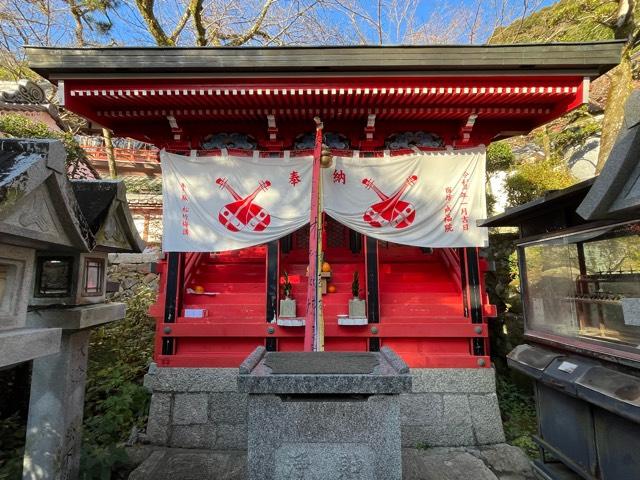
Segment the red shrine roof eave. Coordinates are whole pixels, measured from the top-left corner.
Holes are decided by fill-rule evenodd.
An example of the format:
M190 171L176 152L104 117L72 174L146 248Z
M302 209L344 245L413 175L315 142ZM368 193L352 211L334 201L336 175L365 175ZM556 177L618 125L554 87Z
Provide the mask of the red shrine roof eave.
M110 81L66 80L62 89L65 107L84 116L98 125L110 128L118 135L127 136L164 146L171 143L175 129L181 130L180 141L190 137L195 145L203 135L230 130L251 134L259 138L266 135L270 121L283 133L294 135L312 127L313 116L320 116L330 130L334 126L349 130L356 143L373 117L373 129L377 132L376 137L402 126L408 130L433 130L453 142L469 122L473 123L471 144L487 143L497 136L526 132L584 103L588 99L589 78L575 76L480 77L474 78L434 77L368 77L356 83L344 78L273 81L264 78L242 79L189 79L169 81L150 79L146 81L121 79Z
M486 144L495 138L526 132L588 101L589 81L619 63L621 42L601 42L587 44L484 46L369 47L207 48L148 48L62 49L26 48L31 68L58 83L65 107L122 136L129 136L159 145L197 148L206 135L231 131L254 135L261 149L286 149L297 135L313 129L312 117L321 116L327 130L347 134L354 149L380 148L388 134L400 131L426 130L439 134L447 144Z

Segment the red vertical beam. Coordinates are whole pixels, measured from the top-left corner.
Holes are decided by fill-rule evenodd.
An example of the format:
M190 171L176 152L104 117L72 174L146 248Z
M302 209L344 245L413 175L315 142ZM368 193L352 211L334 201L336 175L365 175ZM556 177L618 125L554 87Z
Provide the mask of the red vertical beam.
M321 227L321 217L319 214L320 198L319 200L320 177L320 161L322 146L322 123L316 118L317 127L313 157L313 166L311 200L308 270L307 301L305 321L304 351L313 351L315 346L315 339L317 331L318 305L318 289L319 267L318 250L319 230Z

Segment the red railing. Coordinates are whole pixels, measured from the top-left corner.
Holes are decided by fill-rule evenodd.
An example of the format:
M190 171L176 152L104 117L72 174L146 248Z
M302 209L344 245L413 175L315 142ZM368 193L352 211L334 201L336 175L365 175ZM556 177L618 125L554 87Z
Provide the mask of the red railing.
M116 161L120 161L138 163L159 163L159 149L146 149L124 148L113 148ZM106 147L102 146L82 146L89 160L94 161L107 161L108 157L107 154Z

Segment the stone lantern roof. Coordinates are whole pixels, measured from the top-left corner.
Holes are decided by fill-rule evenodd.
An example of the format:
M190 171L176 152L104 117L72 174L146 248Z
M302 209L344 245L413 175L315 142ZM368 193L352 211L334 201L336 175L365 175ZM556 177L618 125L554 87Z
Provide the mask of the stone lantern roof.
M596 180L583 201L577 209L577 213L587 220L594 220L610 218L623 218L640 214L640 90L634 90L625 104L625 113L620 131L602 171Z
M64 147L59 141L0 139L0 240L8 243L35 248L45 248L52 247L87 252L95 250L117 252L141 252L144 247L135 227L126 203L124 186L122 182L108 181L71 181L66 176Z

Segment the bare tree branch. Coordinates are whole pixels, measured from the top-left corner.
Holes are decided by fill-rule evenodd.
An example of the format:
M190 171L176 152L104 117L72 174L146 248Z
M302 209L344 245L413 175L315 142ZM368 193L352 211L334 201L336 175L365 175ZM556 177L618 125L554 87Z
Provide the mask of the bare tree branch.
M175 42L167 35L158 20L154 12L154 8L155 0L134 0L142 17L150 33L158 46L175 46Z

